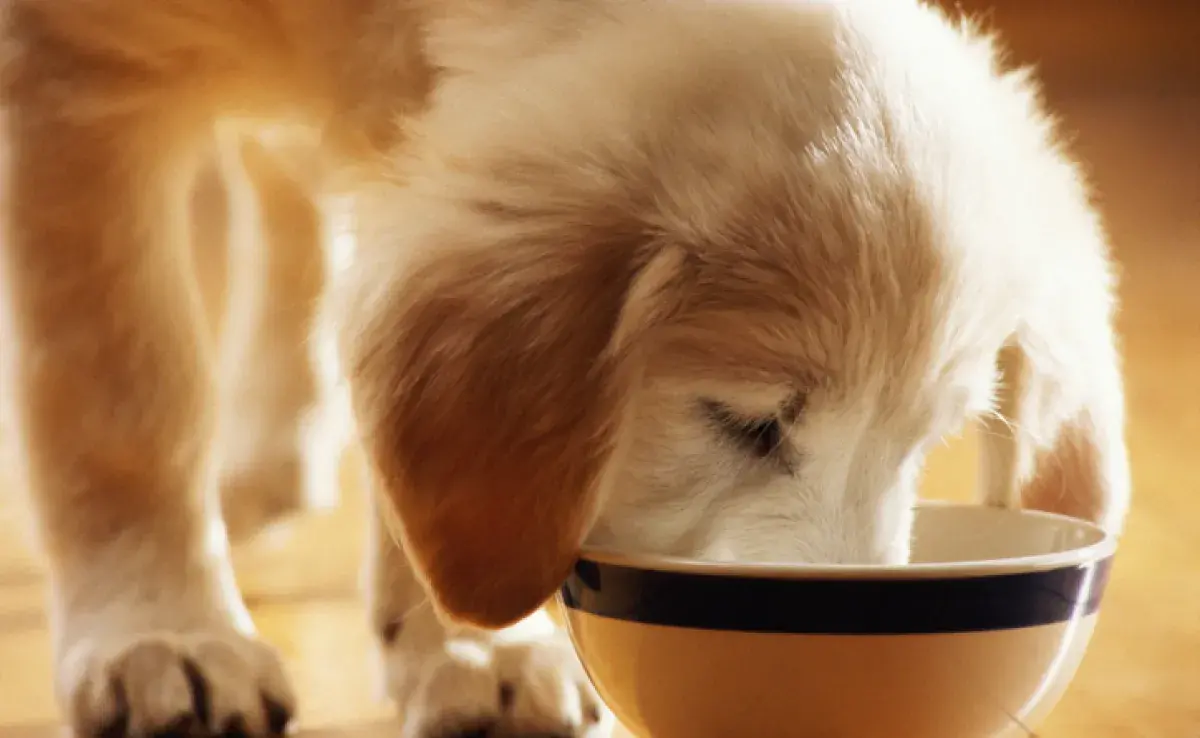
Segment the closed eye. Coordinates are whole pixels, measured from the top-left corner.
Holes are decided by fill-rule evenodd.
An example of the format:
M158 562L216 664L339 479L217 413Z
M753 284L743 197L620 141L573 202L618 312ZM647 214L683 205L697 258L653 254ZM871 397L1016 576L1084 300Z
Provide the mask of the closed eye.
M701 404L706 415L714 424L720 432L756 458L765 459L776 456L780 451L784 442L784 431L782 421L778 416L749 417L737 413L724 404L710 400L704 400Z

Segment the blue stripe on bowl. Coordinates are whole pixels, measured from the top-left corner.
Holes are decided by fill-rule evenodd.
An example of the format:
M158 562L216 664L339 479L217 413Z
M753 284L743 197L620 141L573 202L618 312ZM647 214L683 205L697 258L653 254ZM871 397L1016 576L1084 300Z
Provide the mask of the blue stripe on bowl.
M578 562L561 591L565 607L604 617L640 623L700 629L771 633L868 635L929 634L1013 629L1065 622L1097 611L1108 580L1112 557L1088 564L1027 573L939 579L794 579L743 577L650 570L584 560Z

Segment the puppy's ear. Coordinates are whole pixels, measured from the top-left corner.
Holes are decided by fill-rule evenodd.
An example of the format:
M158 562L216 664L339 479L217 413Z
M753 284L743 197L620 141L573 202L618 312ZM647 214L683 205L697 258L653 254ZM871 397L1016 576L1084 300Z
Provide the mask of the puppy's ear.
M1123 392L1119 364L1105 310L1099 310L1075 326L1076 333L1056 333L1053 339L1038 340L1029 335L1016 336L1000 351L997 361L1000 379L995 417L986 418L981 441L981 481L984 501L995 506L1032 508L1088 520L1114 532L1120 528L1129 504L1130 482L1124 431Z
M543 605L565 578L593 521L638 362L633 355L637 329L651 317L645 312L671 271L668 254L651 260L629 244L541 245L524 243L442 254L413 271L361 335L348 360L359 426L383 494L390 502L406 548L440 609L452 618L488 628L513 623Z

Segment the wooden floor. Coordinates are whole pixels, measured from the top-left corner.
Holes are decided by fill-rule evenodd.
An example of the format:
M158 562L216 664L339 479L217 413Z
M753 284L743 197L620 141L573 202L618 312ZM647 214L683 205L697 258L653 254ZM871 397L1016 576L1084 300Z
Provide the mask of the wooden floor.
M1075 684L1042 732L1043 738L1200 738L1200 125L1200 97L1150 98L1128 95L1056 101L1080 136L1077 148L1093 165L1123 268L1124 311L1120 320L1127 353L1130 423L1137 497L1098 634ZM347 479L347 509L322 519L306 521L255 549L238 553L239 567L262 632L284 652L301 696L303 725L330 728L341 738L352 733L351 727L387 717L386 706L375 702L364 619L353 595L361 505L352 479ZM20 538L20 515L9 490L0 495L0 735L47 736L55 724L47 635L41 605L42 582ZM969 436L941 451L932 461L925 487L930 497L967 498L974 476L975 445ZM366 729L366 735L391 735L389 728Z

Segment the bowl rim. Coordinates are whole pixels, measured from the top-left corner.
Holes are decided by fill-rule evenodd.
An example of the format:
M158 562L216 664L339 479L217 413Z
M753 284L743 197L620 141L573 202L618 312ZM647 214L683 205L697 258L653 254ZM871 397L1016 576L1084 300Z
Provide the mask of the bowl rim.
M1117 546L1117 536L1088 521L1054 513L1034 510L995 508L976 504L936 501L922 501L915 508L966 509L992 510L997 513L1055 520L1091 534L1096 539L1087 545L1058 552L1005 558L907 564L866 565L858 564L786 564L756 561L730 563L675 556L636 552L622 552L603 546L583 545L578 560L633 569L689 574L805 580L823 579L869 579L914 580L944 578L963 578L1039 572L1086 565L1113 557Z

